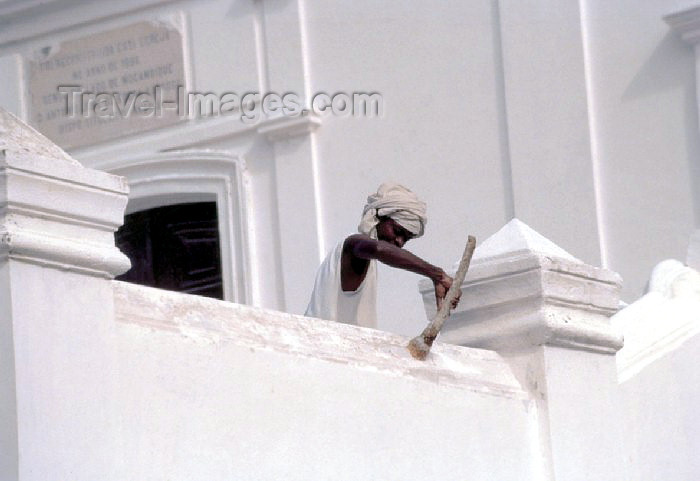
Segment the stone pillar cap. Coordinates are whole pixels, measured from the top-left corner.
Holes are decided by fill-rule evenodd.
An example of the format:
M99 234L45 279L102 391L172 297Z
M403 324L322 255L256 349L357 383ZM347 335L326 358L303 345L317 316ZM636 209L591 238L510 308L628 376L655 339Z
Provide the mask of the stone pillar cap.
M115 246L114 233L123 223L123 214L128 198L128 186L125 178L86 168L41 134L8 112L0 108L0 262L14 261L28 263L100 277L111 278L126 271L130 267L129 259Z
M514 218L483 242L478 244L473 257L472 264L478 264L505 257L511 257L526 254L536 254L563 259L576 263L584 263L515 217ZM458 263L453 267L457 268Z
M621 279L617 273L589 265L576 258L519 220L513 219L500 230L477 246L470 269L462 285L462 300L443 328L442 340L466 346L499 350L518 350L544 344L609 353L615 352L622 347L622 337L612 329L608 318L618 311ZM419 284L429 318L435 314L434 290L431 282L423 279Z

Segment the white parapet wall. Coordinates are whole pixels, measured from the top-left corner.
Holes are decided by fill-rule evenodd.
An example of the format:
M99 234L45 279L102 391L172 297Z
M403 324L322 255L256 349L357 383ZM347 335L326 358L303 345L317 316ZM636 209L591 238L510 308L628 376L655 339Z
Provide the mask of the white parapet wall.
M619 417L623 422L630 480L639 481L676 480L700 480L700 458L696 455L700 450L700 369L700 273L676 260L666 260L656 265L649 283L649 291L641 298L612 317L613 325L625 335L625 346L618 353L617 359L623 414Z
M205 481L243 479L268 480L386 480L541 479L536 405L523 390L504 359L495 352L436 343L428 362L413 360L406 349L408 339L388 333L113 281L79 279L75 274L53 271L43 282L34 276L34 265L17 271L33 281L35 289L20 292L13 307L25 306L11 317L16 325L11 336L3 332L3 344L13 344L16 379L3 379L4 388L16 387L17 410L9 418L17 433L15 454L18 473L1 479L95 481L154 480ZM58 287L67 295L63 298L51 292ZM82 293L84 303L69 300Z
M123 459L128 461L124 479L220 480L239 479L274 480L393 480L536 479L538 452L532 439L534 407L505 362L496 352L437 344L427 362L414 361L406 350L407 339L393 334L122 283L114 282L118 376L118 424Z

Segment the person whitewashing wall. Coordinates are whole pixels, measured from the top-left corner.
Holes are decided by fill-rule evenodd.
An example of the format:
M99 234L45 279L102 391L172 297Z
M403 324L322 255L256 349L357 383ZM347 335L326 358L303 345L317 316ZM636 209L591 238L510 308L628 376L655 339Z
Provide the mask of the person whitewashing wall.
M318 269L311 299L305 313L306 316L349 323L364 326L376 326L376 260L389 266L406 270L425 276L432 280L435 288L436 303L439 308L453 280L444 270L403 249L406 242L423 235L427 221L426 204L407 188L395 183L382 183L376 192L368 197L358 229L359 233L349 235L331 250ZM455 299L453 307L457 305L459 296Z

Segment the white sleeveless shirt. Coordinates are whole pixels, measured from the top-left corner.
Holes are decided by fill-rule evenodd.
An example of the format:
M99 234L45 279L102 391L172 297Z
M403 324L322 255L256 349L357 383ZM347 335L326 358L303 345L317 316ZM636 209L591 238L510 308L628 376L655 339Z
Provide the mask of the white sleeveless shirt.
M376 327L376 292L377 284L376 261L370 260L366 275L360 286L354 291L346 292L342 290L341 281L341 265L343 246L345 239L342 239L326 257L317 271L314 288L305 316L337 321L367 327Z

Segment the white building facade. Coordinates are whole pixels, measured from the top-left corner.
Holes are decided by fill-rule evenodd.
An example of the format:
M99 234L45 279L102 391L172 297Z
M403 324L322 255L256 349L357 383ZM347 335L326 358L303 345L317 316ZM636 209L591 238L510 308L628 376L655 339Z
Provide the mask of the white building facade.
M676 1L605 1L327 2L304 0L0 1L0 333L0 479L17 480L442 479L569 481L700 480L697 370L700 323L700 145L697 102L700 8ZM333 244L355 230L366 195L387 179L402 182L428 201L427 235L407 245L410 250L449 271L469 232L480 240L458 307L425 363L411 358L404 346L434 311L431 286L407 273L381 268L377 330L302 317L318 263ZM214 205L223 301L115 281L130 265L113 238L126 216L190 202ZM223 115L162 115L109 118L109 108L125 108L129 92L157 95L154 86L217 103ZM95 95L76 104L95 115L69 117L61 108L76 88ZM273 107L275 93L292 112Z
M128 260L116 246L112 233L120 226L129 195L126 178L86 168L6 112L0 112L0 206L0 478L8 480L100 480L357 479L519 479L536 481L696 479L700 473L695 454L700 446L697 418L697 341L700 330L700 273L676 260L663 261L653 271L648 294L619 312L620 275L584 263L515 218L477 247L470 272L462 285L464 299L447 324L442 339L424 361L410 356L407 336L117 281L112 278L130 268ZM426 311L432 309L433 297L427 294Z

